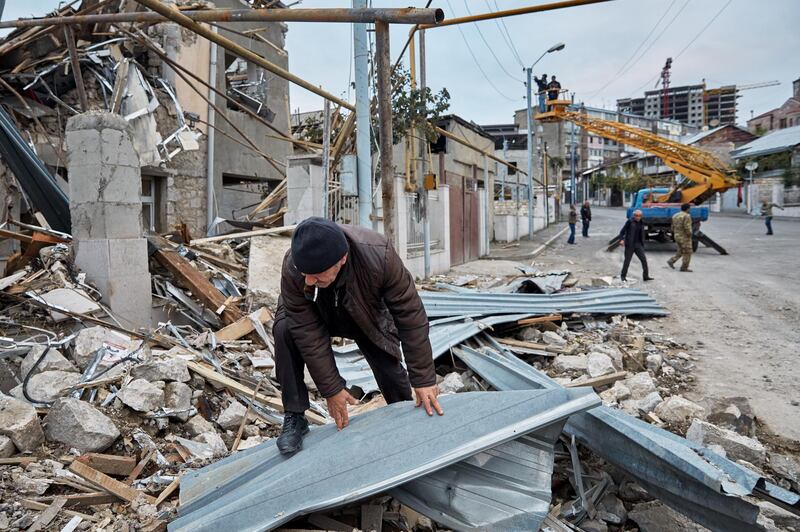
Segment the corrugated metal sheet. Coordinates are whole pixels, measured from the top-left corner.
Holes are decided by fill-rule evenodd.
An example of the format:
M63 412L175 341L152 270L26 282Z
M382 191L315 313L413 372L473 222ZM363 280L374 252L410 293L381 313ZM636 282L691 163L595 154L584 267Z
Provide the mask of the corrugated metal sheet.
M653 495L673 508L712 530L739 531L759 530L756 520L759 512L758 507L742 497L752 495L764 497L764 491L786 507L796 507L798 503L797 495L770 484L763 478L751 471L681 437L651 425L615 409L600 406L589 411L571 416L564 428L565 434L572 435L598 455L630 475ZM461 360L498 390L554 388L560 386L548 377L509 352L486 349L480 351L465 347L454 351Z
M471 314L493 315L515 313L526 313L532 315L585 313L663 316L669 313L645 292L631 289L616 289L610 288L567 293L547 294L498 294L483 292L460 293L456 294L437 292L419 292L429 317L457 316Z
M731 152L732 159L761 156L793 149L792 148L800 143L800 126L791 127L782 129L771 132L748 143Z
M170 531L270 530L298 516L359 500L425 476L524 436L559 424L573 413L595 406L600 400L589 390L550 389L509 392L478 392L445 396L440 399L446 415L430 417L409 403L397 403L352 418L349 427L339 433L333 424L314 428L306 437L303 451L290 457L280 455L273 440L186 475L181 481L179 517L168 525ZM477 468L481 493L489 493L493 487L498 494L509 483L487 468L482 476ZM435 481L446 482L453 492L467 493L470 484L461 482L459 475L433 477ZM503 498L494 505L489 497L484 497L485 504L498 507L499 516L510 507ZM460 516L458 506L444 506L439 509L454 518ZM420 497L412 485L407 491L413 496ZM519 514L530 513L527 508L518 508Z

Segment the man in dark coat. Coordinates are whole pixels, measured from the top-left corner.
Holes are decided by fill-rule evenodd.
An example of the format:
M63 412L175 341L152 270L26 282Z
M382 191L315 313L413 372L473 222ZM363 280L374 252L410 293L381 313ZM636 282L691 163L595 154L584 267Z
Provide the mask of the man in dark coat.
M545 103L546 99L546 93L548 85L547 78L547 74L542 74L541 78L536 78L534 75L534 80L537 85L537 91L539 106L539 112L542 113L546 112L546 107Z
M590 204L587 199L583 204L580 210L581 219L582 223L582 237L589 237L588 233L591 220L591 211Z
M568 244L575 244L575 232L577 220L577 213L574 204L570 204L570 208L568 222L570 231L570 235L568 239Z
M548 84L547 89L548 87L548 100L557 100L559 96L561 87L560 82L557 81L555 75L551 75L551 80Z
M623 282L625 281L630 263L634 254L639 258L642 266L644 281L654 280L649 275L648 267L644 248L645 234L644 224L642 221L642 212L639 210L635 210L631 219L627 220L618 237L624 247L624 261L620 277Z
M308 425L304 413L309 407L308 391L304 381L305 366L320 393L326 399L328 410L340 430L348 425L347 404L359 404L350 394L336 366L331 344L331 336L353 339L369 364L387 403L411 400L413 386L417 406L423 405L428 415L444 413L437 402L438 391L430 341L428 319L411 275L385 237L371 230L337 224L323 218L310 218L297 225L290 248L284 258L281 277L281 294L273 327L277 373L285 412L283 430L276 443L281 453L291 454L300 450Z

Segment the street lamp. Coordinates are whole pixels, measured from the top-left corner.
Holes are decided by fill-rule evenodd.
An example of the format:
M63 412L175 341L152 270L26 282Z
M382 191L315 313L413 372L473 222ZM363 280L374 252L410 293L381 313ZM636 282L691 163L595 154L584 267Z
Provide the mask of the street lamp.
M532 104L531 99L532 68L547 54L565 49L565 43L557 43L545 51L530 67L525 69L527 77L526 91L527 97L527 166L529 186L528 189L528 212L529 234L529 240L533 240L534 224L533 218L534 212L533 201L533 151L532 147L533 143ZM545 189L545 201L547 201L547 192ZM549 220L546 220L546 225Z

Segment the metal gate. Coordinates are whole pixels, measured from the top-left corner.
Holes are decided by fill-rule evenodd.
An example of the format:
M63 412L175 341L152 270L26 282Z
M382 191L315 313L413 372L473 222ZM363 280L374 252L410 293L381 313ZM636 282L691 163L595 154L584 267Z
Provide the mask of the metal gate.
M450 225L451 265L459 265L479 258L479 205L478 194L474 187L474 182L467 179L463 176L449 172L445 172L446 182L450 188Z

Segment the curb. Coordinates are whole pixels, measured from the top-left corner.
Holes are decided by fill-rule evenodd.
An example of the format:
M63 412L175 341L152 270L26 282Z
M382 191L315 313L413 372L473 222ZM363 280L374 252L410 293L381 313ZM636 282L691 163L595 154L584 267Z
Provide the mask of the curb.
M543 244L530 253L529 257L534 258L542 252L557 239L565 233L569 229L568 225L565 227L549 239Z

